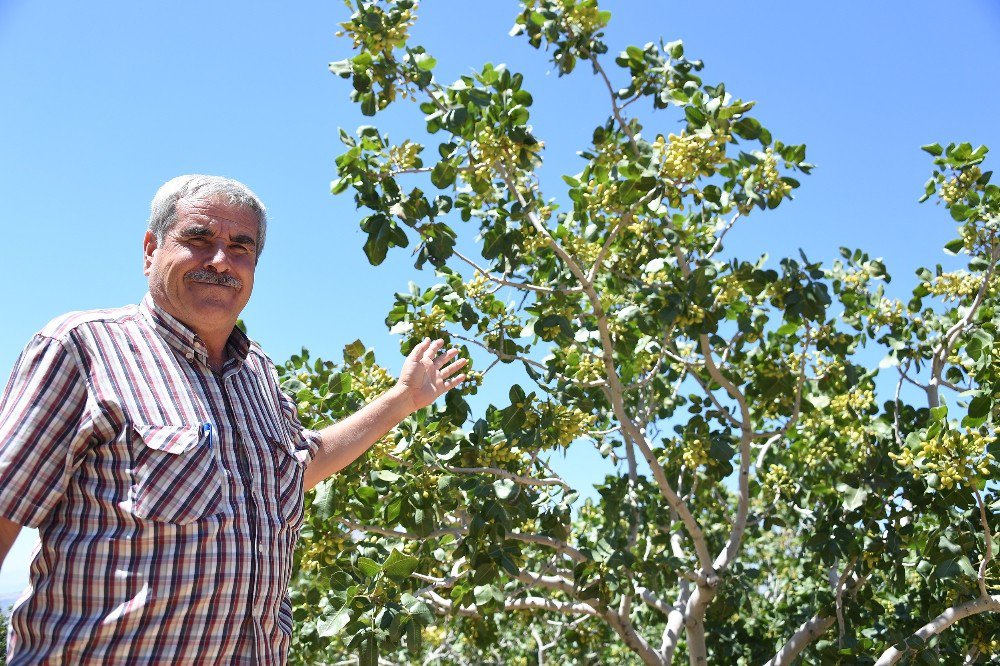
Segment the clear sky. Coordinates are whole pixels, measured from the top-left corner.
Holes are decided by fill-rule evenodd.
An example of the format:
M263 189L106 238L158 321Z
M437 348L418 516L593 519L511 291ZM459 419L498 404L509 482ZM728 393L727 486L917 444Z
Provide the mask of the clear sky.
M336 130L368 123L348 100L349 83L328 73L326 64L349 55L349 43L333 36L348 11L341 2L100 1L96 2L0 0L0 314L0 374L7 376L26 340L49 320L63 312L138 302L146 288L141 269L141 242L150 199L160 183L183 172L218 173L249 183L268 205L272 219L253 298L244 315L252 336L279 362L303 346L325 357L338 357L343 345L359 337L374 346L390 369L399 368L398 349L382 323L394 294L417 276L404 252L377 269L366 264L352 200L327 191L340 145ZM805 249L811 258L830 259L843 244L884 257L901 294L917 266L943 261L940 245L954 236L954 226L940 209L916 203L931 163L918 146L933 141L986 143L1000 152L1000 93L995 70L1000 58L1000 4L994 0L831 2L622 0L601 5L614 13L607 37L612 55L627 45L683 38L689 55L706 61L705 80L724 81L735 96L759 101L755 114L781 141L808 144L808 158L818 165L793 202L772 214L755 216L726 244L733 254L768 252L775 258ZM608 113L605 90L585 72L562 80L524 40L507 37L518 4L505 1L424 0L414 38L438 58L438 79L449 81L489 61L522 71L535 100L531 122L546 145L543 175L548 197L561 197L559 174L580 171L576 152ZM0 600L24 587L30 536L21 540L0 574ZM394 113L374 121L400 139L418 125ZM675 117L652 115L649 130L672 131ZM585 475L576 457L565 463L568 476Z

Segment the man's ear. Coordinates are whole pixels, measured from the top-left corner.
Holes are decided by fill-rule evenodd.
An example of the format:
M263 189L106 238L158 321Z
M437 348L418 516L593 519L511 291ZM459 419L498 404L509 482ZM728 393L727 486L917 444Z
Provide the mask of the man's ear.
M153 232L148 229L145 234L143 243L144 255L144 275L149 276L154 253L157 248L157 240Z

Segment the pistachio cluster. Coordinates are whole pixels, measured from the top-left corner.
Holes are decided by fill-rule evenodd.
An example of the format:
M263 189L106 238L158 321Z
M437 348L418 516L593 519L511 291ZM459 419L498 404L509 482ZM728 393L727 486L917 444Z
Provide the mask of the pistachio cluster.
M783 498L787 499L796 493L796 485L787 467L782 464L771 464L764 473L760 476L760 483L765 493L765 495L775 501Z
M403 47L407 42L410 29L417 19L414 11L418 7L415 2L411 9L404 9L396 15L387 14L382 7L375 5L369 6L366 11L372 18L357 21L351 20L339 24L343 30L336 33L338 37L349 35L355 48L364 50L374 54L383 55L389 53L395 48ZM353 8L350 0L344 0L349 9Z
M902 323L905 318L905 309L902 302L894 299L889 299L883 297L872 310L869 316L869 320L874 327L887 326L894 326Z
M525 154L537 161L539 152L544 148L544 143L524 144L515 142L506 133L499 131L491 125L483 123L478 129L475 140L471 142L469 160L463 171L463 177L477 193L484 193L491 189L490 185L498 172L512 174L515 168Z
M972 188L982 189L977 186L977 182L982 176L982 172L980 168L974 164L961 170L954 176L942 183L939 191L941 199L950 205L952 205L964 199Z
M587 241L577 236L569 236L563 240L564 248L580 262L586 265L592 265L596 260L601 249L601 244Z
M608 14L601 12L595 0L557 0L563 23L571 34L590 34L605 27L608 22ZM531 8L537 8L540 0L535 0L525 5Z
M943 273L932 280L921 283L931 294L942 297L946 300L961 300L978 292L983 283L983 278L979 275L971 274L963 269L951 272Z
M949 430L929 440L921 440L897 453L889 453L899 466L910 470L916 478L926 477L931 485L939 484L943 489L949 489L957 485L976 487L991 478L991 465L996 462L986 449L997 438L966 427L965 431Z
M660 159L660 175L676 184L690 183L700 176L709 176L715 173L717 169L728 161L725 146L730 138L724 134L716 134L706 137L700 134L688 134L683 132L679 135L671 134L666 138L658 134L652 145L655 153Z
M730 274L720 278L713 287L714 301L716 306L726 306L738 300L745 294L742 286L736 277Z
M513 463L519 463L522 459L524 455L520 448L515 446L509 441L505 439L492 443L488 443L480 448L478 457L480 462L487 466L505 468Z
M696 304L689 304L686 308L684 312L680 313L675 320L676 325L681 327L695 325L699 324L704 321L706 312L702 307Z
M412 333L412 337L419 340L427 337L434 338L439 338L448 314L438 305L433 305L429 311L421 311L414 314L411 321L413 326Z
M777 158L772 149L768 148L762 153L756 153L760 157L754 166L742 169L740 173L740 179L771 206L777 205L780 200L790 195L793 187L781 179L777 166ZM747 201L740 210L744 213L749 213L751 206L751 202Z
M583 382L590 382L599 380L604 377L605 368L602 360L596 356L589 354L585 354L580 359L573 376L577 380Z
M553 444L565 449L575 440L589 433L596 421L596 415L588 414L575 407L568 407L559 403L550 402L543 405L541 409L541 417L551 424L546 434L552 440L545 445Z
M483 273L477 272L469 282L465 286L465 292L467 297L474 300L479 298L486 294L490 281L488 277Z
M377 364L372 364L358 369L353 374L354 379L361 381L358 391L363 397L367 403L385 392L395 384L395 379L389 372Z
M709 457L709 444L707 440L701 437L693 437L685 440L683 445L682 454L682 460L684 465L691 470L695 470L699 467L708 463Z
M387 152L387 158L385 162L380 165L379 176L386 176L401 171L415 168L421 166L419 155L423 148L420 144L406 140L402 144L390 146Z

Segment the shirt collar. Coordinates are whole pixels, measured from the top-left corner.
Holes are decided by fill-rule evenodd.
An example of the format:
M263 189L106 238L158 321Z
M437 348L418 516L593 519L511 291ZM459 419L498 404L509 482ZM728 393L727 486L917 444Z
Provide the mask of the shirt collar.
M190 361L196 358L204 364L208 365L207 349L203 342L191 328L156 305L148 292L140 302L139 310L160 336L173 348ZM227 341L224 371L228 370L232 364L238 369L247 357L250 346L250 340L238 327L234 327Z

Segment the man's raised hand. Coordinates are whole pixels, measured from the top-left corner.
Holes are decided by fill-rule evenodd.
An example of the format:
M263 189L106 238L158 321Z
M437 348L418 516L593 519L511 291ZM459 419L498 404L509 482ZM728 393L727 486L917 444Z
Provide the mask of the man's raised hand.
M459 352L456 347L441 353L444 343L442 339L431 340L426 338L413 348L404 363L397 385L404 390L404 394L410 399L413 411L429 405L441 395L459 384L466 379L466 374L454 374L467 364L468 359L463 358L455 360Z

